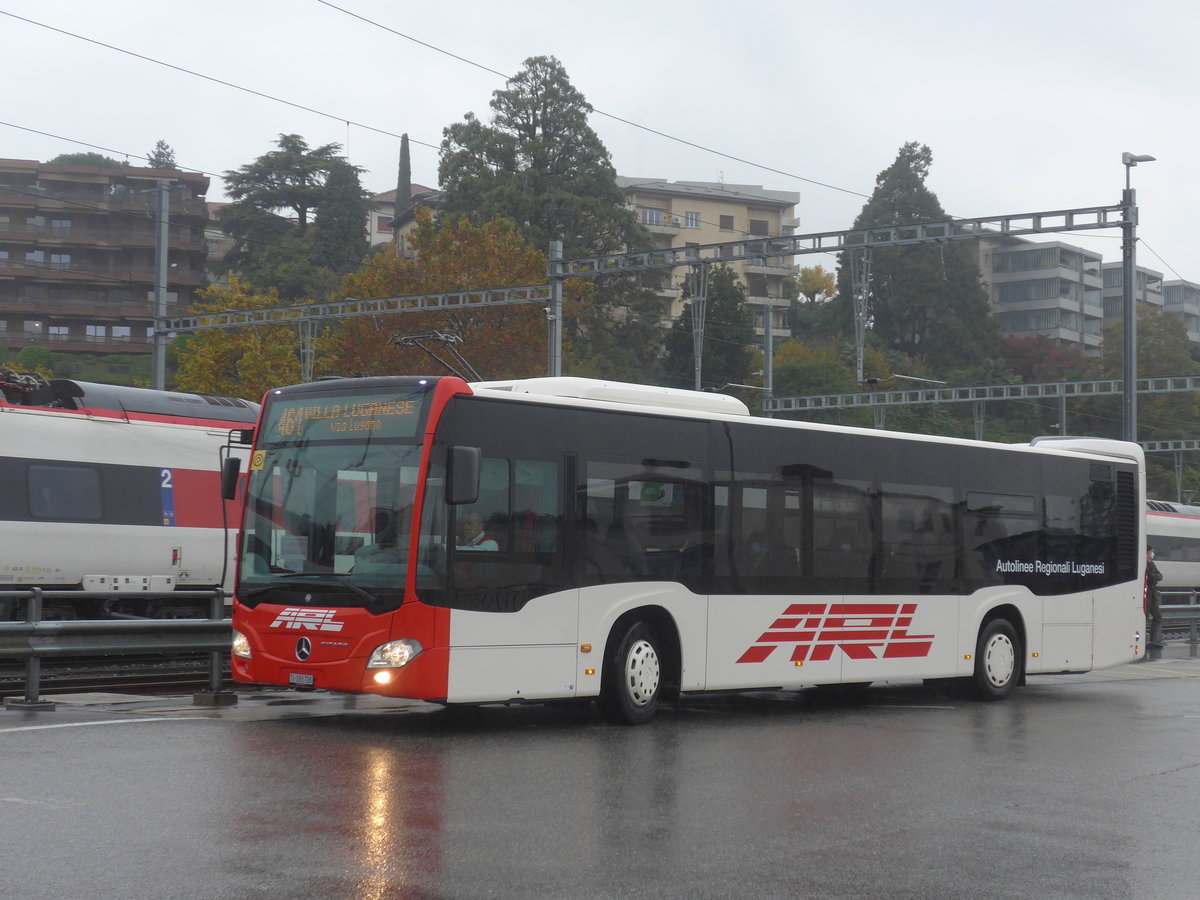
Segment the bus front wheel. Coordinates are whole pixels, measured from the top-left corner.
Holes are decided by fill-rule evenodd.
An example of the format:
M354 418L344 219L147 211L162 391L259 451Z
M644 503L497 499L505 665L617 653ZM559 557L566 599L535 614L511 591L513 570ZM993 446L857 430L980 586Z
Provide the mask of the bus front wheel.
M999 618L990 621L981 629L976 646L974 673L972 680L975 693L980 699L988 701L1004 699L1012 694L1020 680L1023 655L1020 640L1015 629L1007 619Z
M658 636L649 624L641 620L632 622L623 632L614 632L615 640L611 641L604 665L599 705L606 720L612 723L635 725L648 722L656 712L662 691L663 669L663 653Z

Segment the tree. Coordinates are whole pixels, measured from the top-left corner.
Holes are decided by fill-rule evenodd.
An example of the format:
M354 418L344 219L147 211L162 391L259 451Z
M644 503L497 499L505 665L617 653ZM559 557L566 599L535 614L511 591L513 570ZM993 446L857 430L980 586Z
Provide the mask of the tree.
M398 348L390 343L394 335L436 331L451 333L461 341L457 349L484 378L530 377L546 371L546 318L542 303L405 314L346 320L339 325L330 343L331 358L325 368L344 373L387 374L432 372L441 375L440 367L418 348ZM511 222L500 218L479 226L463 218L435 223L428 207L417 210L417 224L409 240L415 259L379 253L368 258L357 272L343 280L343 290L350 296L367 299L544 283L546 274L546 257L524 240Z
M586 121L593 108L570 82L563 65L554 57L539 56L526 59L522 70L507 82L507 89L494 92L492 125L485 125L468 112L464 121L445 128L438 167L444 207L450 213L467 214L478 223L500 215L512 219L532 245L544 248L550 240L563 240L565 256L589 255L650 246L649 236L626 207L608 151Z
M336 286L337 273L353 270L362 256L354 257L367 216L366 197L357 181L361 170L339 156L340 145L333 143L311 149L301 136L280 134L276 149L237 170L225 172L226 192L234 201L220 212L221 227L234 241L221 266L224 271L238 273L259 291L275 289L285 303L304 298L322 298ZM322 218L321 206L327 206L325 226L315 235L310 235L310 224ZM362 209L362 220L355 220L354 209Z
M701 357L703 385L720 387L726 384L746 384L751 371L755 336L751 314L745 306L747 291L735 272L723 264L710 267L708 278L703 352ZM667 356L664 365L668 385L683 388L695 387L694 328L690 309L695 300L689 299L686 310L674 324L666 341Z
M161 139L156 142L155 148L148 154L147 162L147 166L151 168L166 169L178 169L173 149L165 141Z
M997 355L997 333L980 280L978 265L969 247L959 242L941 244L923 243L872 251L868 313L874 338L884 347L922 356L936 371L945 371L971 360ZM857 229L944 221L947 217L935 195L924 185L933 159L929 147L911 141L902 146L895 161L877 176L875 190L852 226ZM849 334L853 328L852 282L850 260L844 253L838 283L838 303Z
M106 168L125 168L128 163L94 152L63 153L50 160L48 164L63 165L76 165Z
M205 330L178 338L173 345L178 362L177 387L184 391L237 397L257 401L271 388L298 382L302 376L295 331L288 325L259 325L245 328ZM214 286L201 290L192 308L192 314L271 308L282 305L278 294L272 291L257 294L245 283L234 277L228 287Z
M819 265L802 268L796 280L796 289L799 297L808 305L814 305L825 301L834 296L837 289L837 283L836 276Z
M625 205L609 153L587 122L592 107L570 81L562 64L552 56L526 58L523 69L493 95L490 126L468 112L463 121L445 128L438 169L447 214L465 214L478 224L499 216L511 219L531 245L544 249L551 240L562 240L565 258L651 248L653 239ZM573 301L565 310L564 332L573 339L581 372L629 380L656 380L663 337L659 305L655 297L656 275L606 277L588 285L570 284Z
M408 209L412 198L412 186L410 152L408 135L406 133L401 135L401 142L398 169L397 184L393 214L396 218Z
M367 228L372 205L369 196L361 187L356 168L340 159L332 161L316 213L315 229L317 236L316 244L317 258L322 265L339 275L346 275L357 268L369 249Z

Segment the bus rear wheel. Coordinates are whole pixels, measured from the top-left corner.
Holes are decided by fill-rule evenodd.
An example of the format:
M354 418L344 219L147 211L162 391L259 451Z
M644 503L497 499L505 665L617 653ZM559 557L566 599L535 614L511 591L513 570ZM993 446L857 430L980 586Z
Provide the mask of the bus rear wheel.
M659 638L651 626L642 620L631 622L616 641L610 641L608 654L604 665L599 706L606 720L612 723L635 725L648 722L656 713L663 687L663 655Z
M987 623L981 630L977 641L974 672L972 680L974 691L978 698L987 701L1005 699L1013 693L1020 680L1023 653L1017 631L1007 619L997 618Z

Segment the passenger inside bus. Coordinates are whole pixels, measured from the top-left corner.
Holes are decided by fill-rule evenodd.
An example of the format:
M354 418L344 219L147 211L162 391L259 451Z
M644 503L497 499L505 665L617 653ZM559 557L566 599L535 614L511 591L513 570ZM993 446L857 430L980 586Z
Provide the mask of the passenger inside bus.
M468 512L463 517L460 523L460 531L456 546L460 550L497 551L499 547L498 542L487 535L484 529L483 517L477 512Z

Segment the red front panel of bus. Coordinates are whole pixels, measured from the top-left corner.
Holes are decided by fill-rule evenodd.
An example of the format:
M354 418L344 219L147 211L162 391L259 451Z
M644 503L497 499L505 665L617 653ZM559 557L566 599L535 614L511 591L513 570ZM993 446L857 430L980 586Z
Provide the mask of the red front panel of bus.
M363 609L325 607L313 605L293 606L263 603L252 609L238 603L235 613L239 629L251 642L252 659L232 658L232 673L235 681L357 693L368 693L425 700L443 700L447 697L449 612L411 601L395 612L375 615ZM415 640L425 649L403 668L387 669L391 680L382 685L374 678L379 670L366 668L373 651L385 642L405 638Z

